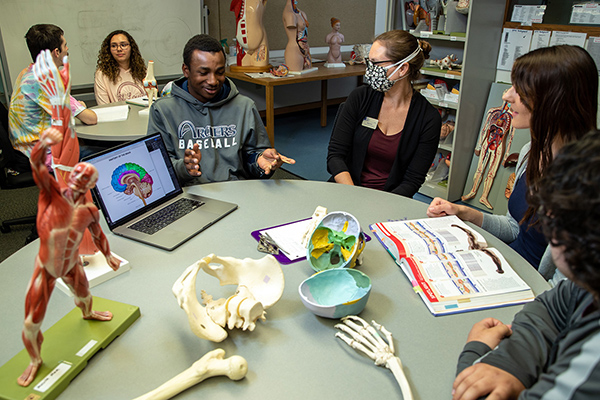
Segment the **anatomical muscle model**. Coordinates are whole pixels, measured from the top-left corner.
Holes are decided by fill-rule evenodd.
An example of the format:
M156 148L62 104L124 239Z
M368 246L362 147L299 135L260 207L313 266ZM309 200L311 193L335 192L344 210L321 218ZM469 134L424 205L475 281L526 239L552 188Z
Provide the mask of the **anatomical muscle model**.
M484 126L480 133L479 141L474 154L479 157L478 165L473 180L473 187L469 193L461 197L462 201L471 199L475 197L482 179L485 168L490 165L488 172L485 178L483 191L479 201L489 209L493 209L493 205L489 202L488 197L501 160L505 163L510 153L510 148L515 130L512 126L512 114L510 110L510 106L507 101L500 107L495 107L488 110Z
M232 0L230 10L234 12L236 18L237 60L237 67L242 69L260 71L268 71L270 68L269 62L267 34L262 20L267 1L265 0Z
M175 283L172 290L180 306L187 314L189 323L193 333L200 338L218 342L223 341L228 335L225 326L229 329L237 328L253 331L259 318L265 320L266 310L277 302L282 297L285 282L283 273L279 264L272 255L268 255L258 260L247 258L242 260L230 257L221 257L211 254L188 267ZM226 299L213 300L212 296L203 291L201 292L203 301L206 307L201 306L196 295L196 277L201 268L205 272L219 279L221 285L238 285L235 294Z
M89 230L96 245L105 256L108 264L114 271L120 267L120 261L111 254L108 242L100 226L98 209L86 197L90 188L95 185L98 175L96 168L89 163L77 163L69 175L61 171L57 176L68 177L63 188L51 174L44 163L48 149L59 147L68 130L57 130L57 126L65 127L70 119L68 63L65 56L64 69L59 74L48 50L38 56L34 70L37 79L46 78L45 85L57 96L65 98L67 103L53 104L53 115L52 126L41 134L40 139L33 149L30 157L33 176L40 190L38 203L37 226L40 242L40 249L35 260L34 271L27 290L25 305L25 317L22 338L31 360L29 365L18 379L20 386L27 386L33 381L42 362L41 349L43 338L41 327L50 297L55 285L56 279L61 278L74 294L76 304L82 311L84 319L92 319L104 321L113 319L110 311L100 312L92 311L92 298L78 249L85 231ZM54 113L62 117L55 120Z

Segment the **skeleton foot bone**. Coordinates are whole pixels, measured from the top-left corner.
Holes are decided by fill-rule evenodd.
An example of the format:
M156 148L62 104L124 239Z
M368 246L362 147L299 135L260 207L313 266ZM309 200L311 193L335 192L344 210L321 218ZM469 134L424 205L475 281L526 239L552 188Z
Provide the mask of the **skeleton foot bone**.
M190 326L194 334L198 337L216 342L221 342L229 335L224 328L239 328L252 331L255 327L256 320L260 319L265 320L265 311L279 300L283 292L284 286L284 277L280 266L273 256L268 255L258 260L248 258L241 260L230 257L220 257L210 254L187 268L173 286L172 290L181 308L186 312ZM196 277L200 269L219 279L221 285L238 285L235 294L226 299L213 300L212 296L202 290L202 299L206 307L201 306L196 296Z
M336 324L335 327L343 332L338 332L334 335L339 338L354 349L362 352L372 359L376 365L385 367L391 370L401 389L404 400L412 400L413 398L411 390L403 370L399 357L395 356L392 334L383 326L372 320L373 327L360 317L354 316L348 316L342 319L342 323ZM385 337L385 341L379 333L379 331Z
M235 355L226 359L223 359L225 352L223 349L216 349L206 354L189 368L165 383L154 390L133 400L165 400L173 397L183 391L207 379L215 376L224 375L233 380L239 380L245 377L248 368L247 362L243 357Z

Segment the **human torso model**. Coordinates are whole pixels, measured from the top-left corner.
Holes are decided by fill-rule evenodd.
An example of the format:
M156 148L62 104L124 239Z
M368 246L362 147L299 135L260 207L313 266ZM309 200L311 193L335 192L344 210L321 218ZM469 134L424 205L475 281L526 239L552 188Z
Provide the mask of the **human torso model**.
M269 66L268 45L267 35L263 22L263 16L266 6L266 0L232 0L230 10L234 12L236 17L237 61L237 66L248 67L264 67L268 70Z
M151 106L153 102L157 97L157 83L154 74L154 64L153 60L148 62L147 72L146 76L143 81L144 89L146 92L148 99L148 106Z
M508 102L504 102L503 107L495 107L488 110L484 126L480 134L479 143L475 150L475 155L479 156L479 160L476 172L473 179L473 186L470 192L460 198L464 201L475 197L482 179L485 168L489 165L489 169L484 182L484 189L479 201L489 209L493 209L493 205L489 203L488 197L501 160L504 154L504 161L510 155L510 148L514 133L514 129L512 126L512 114L510 110Z
M325 40L329 47L329 51L327 55L327 63L335 64L336 63L342 63L341 45L344 41L344 35L340 33L341 22L335 18L331 18L332 31L326 36Z
M288 41L285 51L285 62L290 71L301 71L312 67L312 64L308 42L308 22L306 14L296 7L298 1L294 0L288 0L283 11L283 22Z

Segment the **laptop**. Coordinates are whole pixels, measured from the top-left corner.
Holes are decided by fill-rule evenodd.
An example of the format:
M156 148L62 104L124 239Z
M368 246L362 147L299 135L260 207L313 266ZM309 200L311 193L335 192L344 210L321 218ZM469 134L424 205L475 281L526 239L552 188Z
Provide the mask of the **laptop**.
M118 235L167 250L172 250L232 212L238 208L236 204L187 193L184 193L177 179L175 171L160 133L156 133L86 157L82 160L95 165L99 174L97 184L91 191L97 205L101 210L111 231Z

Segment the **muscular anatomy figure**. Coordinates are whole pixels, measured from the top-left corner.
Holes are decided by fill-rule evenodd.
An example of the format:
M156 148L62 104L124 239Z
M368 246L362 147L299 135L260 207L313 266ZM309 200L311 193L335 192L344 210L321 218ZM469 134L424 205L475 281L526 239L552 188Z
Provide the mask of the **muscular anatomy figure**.
M262 20L266 5L267 0L232 0L230 10L234 12L236 18L237 60L237 66L269 67L267 34Z
M96 245L106 257L108 265L115 270L119 268L120 261L111 254L107 240L100 227L98 210L93 204L86 201L85 193L95 185L98 174L96 168L87 163L79 163L75 165L67 183L67 187L61 190L59 184L50 174L44 163L48 149L62 141L62 133L53 127L45 131L31 153L32 171L36 182L40 189L38 204L37 227L40 240L40 249L35 261L34 270L27 292L25 306L25 320L22 334L22 338L31 359L30 364L18 379L19 385L28 386L33 380L42 362L40 350L43 339L40 327L44 318L50 296L54 288L56 279L62 278L74 295L76 305L82 310L83 319L112 320L112 312L99 312L92 310L92 300L87 279L78 253L78 249L85 230L89 230Z
M287 0L283 13L283 23L288 38L288 42L284 54L285 58L285 62L290 71L300 71L311 68L312 64L308 42L308 22L306 14L297 8L297 0Z
M509 108L509 103L505 101L502 107L495 107L488 110L485 123L480 135L479 143L475 150L475 155L480 157L474 179L474 183L470 192L466 195L460 198L464 201L475 197L483 176L484 171L488 164L490 165L487 175L484 181L484 187L483 192L479 201L491 210L494 207L489 203L488 198L493 182L503 156L504 155L504 163L509 155L514 132L512 125L512 114Z

